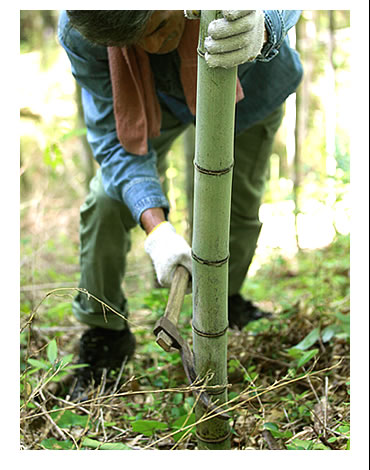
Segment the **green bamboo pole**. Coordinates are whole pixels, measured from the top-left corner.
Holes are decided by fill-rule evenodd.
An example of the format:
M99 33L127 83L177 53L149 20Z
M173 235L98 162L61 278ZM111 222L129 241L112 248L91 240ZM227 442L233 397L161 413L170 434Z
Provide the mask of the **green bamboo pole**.
M212 395L213 401L221 404L227 401L227 339L228 317L227 312L229 236L232 177L235 103L237 69L209 68L204 59L204 42L209 22L218 17L218 11L201 10L200 25L197 94L197 110L194 189L194 221L192 245L193 253L193 345L196 372L199 377L203 378L210 372L214 376L206 383L212 387L207 390ZM199 449L230 449L230 427L228 422L217 417L198 423L196 431ZM196 410L197 421L206 413L202 404L198 403Z

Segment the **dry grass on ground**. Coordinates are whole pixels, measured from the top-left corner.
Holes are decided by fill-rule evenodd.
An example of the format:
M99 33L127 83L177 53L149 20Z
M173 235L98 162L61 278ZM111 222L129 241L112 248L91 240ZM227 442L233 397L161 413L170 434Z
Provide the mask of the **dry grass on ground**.
M349 444L349 341L344 323L349 316L348 271L338 264L338 251L347 249L347 241L342 242L316 254L304 254L304 272L296 271L293 275L288 265L259 274L253 279L254 287L264 290L266 283L275 283L272 299L275 315L272 321L263 320L249 325L244 331L230 331L228 354L229 402L226 406L231 416L232 436L232 449L347 449ZM22 348L23 368L21 376L22 399L21 410L21 448L26 449L110 449L195 449L193 399L177 353L165 353L156 345L152 331L155 321L164 311L167 296L165 290L140 291L132 301L135 306L130 319L138 344L134 358L118 372L97 384L90 401L79 405L68 402L69 373L58 383L52 377L58 370L58 361L70 354L76 355L77 340L83 329L69 314L62 314L75 292L73 288L57 289L35 306L34 317L22 334ZM47 364L51 341L57 342L57 361L33 372L29 359L40 360ZM312 344L302 350L298 359L291 354L291 349L312 333L319 325L321 333ZM181 333L190 339L191 298L187 296L181 321ZM321 260L321 281L328 284L320 293L312 282L318 269L317 259ZM314 349L316 353L301 367L297 367L297 360ZM311 263L312 273L306 271L310 257L315 256L315 264ZM62 319L57 323L50 314L50 309ZM295 295L301 287L307 292L304 296ZM283 290L284 294L277 303L277 293ZM64 306L58 313L58 305Z

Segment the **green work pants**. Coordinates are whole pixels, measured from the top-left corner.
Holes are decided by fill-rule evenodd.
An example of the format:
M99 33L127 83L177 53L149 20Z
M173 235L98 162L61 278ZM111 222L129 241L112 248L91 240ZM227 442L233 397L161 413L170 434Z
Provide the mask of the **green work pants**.
M104 192L100 169L91 181L89 193L80 211L80 263L81 271L80 288L86 290L89 294L79 292L72 305L73 312L78 320L91 326L98 326L118 330L124 329L127 325L125 319L128 313L127 301L121 286L126 268L126 256L130 248L130 231L136 224L126 205L111 198ZM282 118L282 108L278 108L275 112L240 135L235 138L235 161L233 175L230 234L229 295L239 292L247 273L254 254L261 227L258 214L264 187L266 173L274 136L280 125ZM158 157L158 170L165 191L166 188L165 174L166 166L166 155L174 141L187 127L165 110L162 110L162 134L152 141ZM119 315L104 307L102 302L115 310ZM101 302L97 302L93 297L98 298Z

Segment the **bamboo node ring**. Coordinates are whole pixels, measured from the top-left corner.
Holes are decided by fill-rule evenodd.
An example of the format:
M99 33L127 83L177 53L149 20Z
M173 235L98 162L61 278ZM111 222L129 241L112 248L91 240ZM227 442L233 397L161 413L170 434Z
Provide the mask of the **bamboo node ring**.
M217 338L222 336L225 335L228 329L228 326L221 331L213 333L210 333L201 331L194 326L194 324L192 324L192 330L199 336L201 336L209 338Z
M201 441L207 443L220 443L225 441L230 438L231 434L231 431L230 431L224 436L217 438L206 438L202 436L196 431L195 430L196 437Z
M199 263L202 264L210 266L219 267L223 265L228 262L230 256L229 254L226 258L219 260L211 261L213 260L206 260L199 257L192 251L191 254L193 259Z
M200 166L194 161L194 165L195 167L200 173L205 174L211 176L221 176L228 173L233 169L234 163L233 161L232 164L226 168L219 170L214 170L206 169Z
M197 49L197 53L200 57L204 58L205 57L205 53L201 51L199 47Z

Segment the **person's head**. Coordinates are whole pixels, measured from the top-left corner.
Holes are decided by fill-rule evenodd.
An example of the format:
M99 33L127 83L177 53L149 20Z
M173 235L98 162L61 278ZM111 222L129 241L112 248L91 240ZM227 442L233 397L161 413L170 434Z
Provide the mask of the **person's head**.
M70 10L66 10L72 25L76 29L87 39L96 44L107 46L128 46L136 44L140 46L149 53L163 54L176 49L182 36L185 24L185 20L183 10Z

